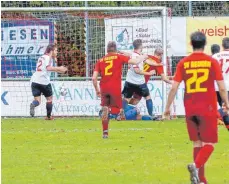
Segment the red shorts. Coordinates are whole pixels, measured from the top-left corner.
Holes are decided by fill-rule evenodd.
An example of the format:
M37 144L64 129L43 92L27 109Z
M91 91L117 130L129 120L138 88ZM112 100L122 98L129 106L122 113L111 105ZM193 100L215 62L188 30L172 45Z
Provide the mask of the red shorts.
M111 87L107 89L101 89L101 106L104 106L115 107L119 109L123 108L122 107L122 97L121 90L115 90Z
M216 113L215 115L210 114L212 115L207 115L203 116L199 115L186 116L187 128L190 140L192 141L196 141L199 140L203 142L212 143L217 143L218 141L218 134L217 121L217 117Z

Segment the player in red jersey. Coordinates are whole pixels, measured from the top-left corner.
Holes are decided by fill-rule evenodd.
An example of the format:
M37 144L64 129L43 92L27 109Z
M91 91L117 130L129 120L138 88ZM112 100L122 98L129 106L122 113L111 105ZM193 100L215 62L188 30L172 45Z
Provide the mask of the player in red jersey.
M108 134L109 112L109 108L112 107L116 107L120 110L121 116L125 116L124 115L122 108L121 84L122 69L122 65L126 63L127 64L137 64L145 60L149 56L142 55L135 59L130 59L130 57L129 56L125 56L117 53L117 50L116 43L112 41L108 43L107 50L107 55L98 60L95 67L92 80L93 80L93 84L97 94L97 96L101 97L102 114L103 134L103 138L108 138ZM100 86L100 91L97 84L97 79L100 73L101 77Z
M214 84L215 79L218 85L220 94L225 104L225 111L229 110L229 105L228 98L221 71L220 66L216 60L209 56L203 53L206 42L206 36L201 32L196 32L191 35L191 43L193 48L193 52L190 56L186 57L179 62L177 66L176 72L172 86L172 88L169 93L166 108L164 113L164 117L168 117L170 113L170 107L174 99L180 83L184 80L185 86L184 103L186 115L187 128L190 140L194 143L193 153L194 159L194 163L188 165L188 169L190 173L190 179L192 184L207 183L204 173L204 166L214 149L214 144L218 142L217 125L217 109L216 96Z

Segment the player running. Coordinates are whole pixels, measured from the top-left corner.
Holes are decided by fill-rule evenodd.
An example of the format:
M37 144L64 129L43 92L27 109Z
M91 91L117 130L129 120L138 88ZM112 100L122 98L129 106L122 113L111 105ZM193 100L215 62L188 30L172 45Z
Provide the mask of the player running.
M47 117L44 119L48 120L52 120L54 118L51 116L52 110L52 99L53 99L52 95L53 95L51 86L50 79L51 72L65 73L67 72L67 68L63 66L61 66L57 67L53 66L53 61L56 62L57 52L57 46L53 44L49 44L46 49L45 54L40 57L39 58L36 67L36 71L32 76L30 81L32 82L31 85L32 93L34 97L33 101L30 105L30 114L33 118L35 114L35 107L37 107L41 102L41 94L43 94L46 98L47 102L46 103Z
M108 43L107 48L107 55L98 60L95 67L92 80L95 89L97 94L97 96L101 96L102 116L103 134L103 138L108 138L108 131L109 115L108 117L110 107L114 107L118 108L123 118L124 114L122 108L121 86L122 66L122 65L126 63L133 64L137 64L144 61L148 57L144 55L142 55L135 59L130 59L130 57L129 56L125 56L117 53L117 47L115 42L112 41ZM100 84L100 90L97 84L97 79L100 73L101 77Z
M170 113L170 107L175 97L175 95L181 82L184 81L185 85L184 103L186 115L187 128L190 140L193 141L194 149L193 147L194 163L188 165L188 169L190 173L190 179L192 184L207 183L204 173L204 166L214 149L214 144L218 142L217 125L217 109L216 96L214 84L215 79L219 88L219 92L225 104L225 110L229 110L228 96L225 87L221 70L217 61L211 57L203 53L206 42L206 36L201 32L196 32L191 35L191 43L193 48L193 52L190 56L186 57L179 62L177 66L173 84L168 96L168 99L164 115L168 117Z

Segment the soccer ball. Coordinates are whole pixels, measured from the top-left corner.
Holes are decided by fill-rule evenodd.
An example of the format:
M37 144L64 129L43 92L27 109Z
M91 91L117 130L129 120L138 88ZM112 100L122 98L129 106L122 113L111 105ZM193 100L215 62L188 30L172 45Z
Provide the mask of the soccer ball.
M59 88L59 92L61 96L65 96L67 93L67 87L66 89L63 85Z

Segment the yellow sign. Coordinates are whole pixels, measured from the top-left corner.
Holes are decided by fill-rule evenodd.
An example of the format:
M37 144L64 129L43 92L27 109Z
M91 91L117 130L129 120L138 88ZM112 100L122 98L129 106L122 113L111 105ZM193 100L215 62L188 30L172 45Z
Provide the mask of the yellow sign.
M189 55L192 51L192 48L190 42L190 36L193 32L197 31L201 31L202 32L206 35L207 39L207 44L205 48L205 52L211 55L211 45L214 44L219 44L222 50L222 39L225 37L229 37L229 17L189 17L191 18L187 18L187 35L186 33L187 39L187 51Z

